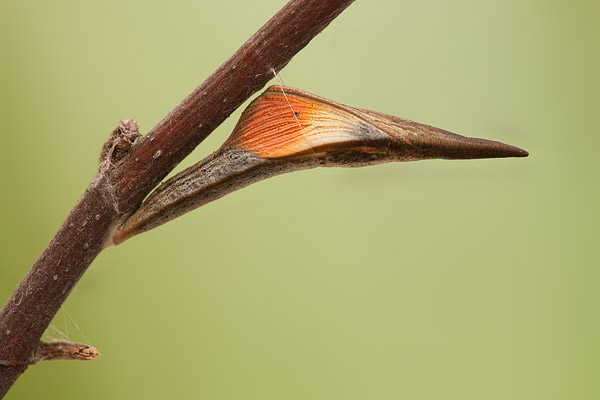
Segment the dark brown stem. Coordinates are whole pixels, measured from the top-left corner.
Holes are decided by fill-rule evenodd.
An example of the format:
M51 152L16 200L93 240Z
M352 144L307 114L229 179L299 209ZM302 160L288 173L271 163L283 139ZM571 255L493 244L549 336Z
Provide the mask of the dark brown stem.
M119 187L137 186L137 191L126 190L115 193L117 206L120 211L130 212L138 207L143 199L168 173L237 108L253 94L263 88L268 81L290 61L293 56L355 0L292 0L256 33L252 37L137 144L121 169L115 184Z
M114 132L105 148L103 161L97 175L54 237L17 287L0 312L0 360L13 360L16 365L0 365L0 397L3 397L34 357L42 334L86 269L103 248L105 240L120 222L138 207L142 200L169 172L238 107L254 93L259 90L300 50L354 0L292 0L269 21L165 118L128 152L127 141L136 135L119 134L120 139L115 142Z

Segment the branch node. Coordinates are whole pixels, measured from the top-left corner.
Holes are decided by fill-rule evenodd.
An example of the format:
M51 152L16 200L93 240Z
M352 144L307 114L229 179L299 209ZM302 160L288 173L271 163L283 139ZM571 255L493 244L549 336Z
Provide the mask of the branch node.
M105 170L111 166L116 164L128 154L134 143L141 135L139 131L139 125L135 119L125 119L120 121L118 126L113 131L104 144L100 155L99 164L100 170Z

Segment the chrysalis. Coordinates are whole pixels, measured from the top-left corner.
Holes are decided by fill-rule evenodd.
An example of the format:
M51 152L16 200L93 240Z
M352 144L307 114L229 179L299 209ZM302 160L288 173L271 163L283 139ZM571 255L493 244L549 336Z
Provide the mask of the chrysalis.
M395 161L411 161L436 158L447 159L499 158L504 157L525 157L529 154L520 148L488 140L464 137L437 128L381 113L346 106L291 87L272 86L253 101L242 114L230 137L216 152L161 184L113 236L113 243L118 244L135 235L154 228L207 203L250 184L278 174L321 166L328 167L357 167Z

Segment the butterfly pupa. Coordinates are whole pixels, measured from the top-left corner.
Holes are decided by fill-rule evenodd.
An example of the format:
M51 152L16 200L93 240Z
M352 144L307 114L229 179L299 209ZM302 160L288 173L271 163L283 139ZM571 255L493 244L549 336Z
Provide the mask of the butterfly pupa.
M429 159L461 159L525 157L529 154L520 148L489 140L465 137L441 129L393 116L343 105L294 88L279 86L271 86L253 101L243 112L231 135L216 152L161 184L124 223L113 235L112 242L118 244L133 236L161 225L196 208L255 182L286 172L317 167L357 167L395 161L411 161Z

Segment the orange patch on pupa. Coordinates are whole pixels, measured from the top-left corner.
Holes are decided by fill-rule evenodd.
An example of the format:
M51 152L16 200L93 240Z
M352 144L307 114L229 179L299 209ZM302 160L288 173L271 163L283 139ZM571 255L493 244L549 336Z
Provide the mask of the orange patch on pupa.
M356 116L333 103L297 89L277 86L272 86L250 104L243 113L230 138L226 141L225 146L240 147L266 158L284 157L307 152L316 151L326 145L343 142L353 142L359 139L358 127L360 120Z

